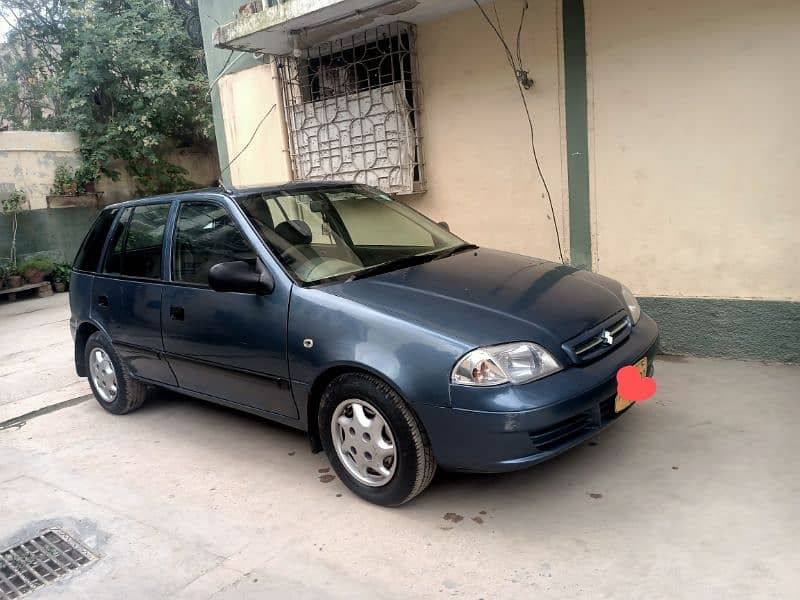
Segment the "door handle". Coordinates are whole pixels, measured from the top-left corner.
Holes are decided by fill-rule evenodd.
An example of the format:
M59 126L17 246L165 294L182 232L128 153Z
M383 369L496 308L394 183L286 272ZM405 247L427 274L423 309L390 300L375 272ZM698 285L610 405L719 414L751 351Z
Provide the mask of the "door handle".
M179 306L170 306L170 318L173 320L184 321L184 308Z
M97 302L98 306L105 308L108 308L110 305L108 297L104 295L100 295L99 297L98 295Z

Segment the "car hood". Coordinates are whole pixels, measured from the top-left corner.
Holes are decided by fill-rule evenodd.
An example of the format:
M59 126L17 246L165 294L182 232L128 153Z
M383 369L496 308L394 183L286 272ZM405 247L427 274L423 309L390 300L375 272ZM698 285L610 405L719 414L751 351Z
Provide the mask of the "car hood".
M449 257L390 272L324 286L325 291L428 328L435 333L463 341L473 346L527 339L556 349L564 342L625 308L619 284L610 279L565 265L509 253L480 248L459 253Z

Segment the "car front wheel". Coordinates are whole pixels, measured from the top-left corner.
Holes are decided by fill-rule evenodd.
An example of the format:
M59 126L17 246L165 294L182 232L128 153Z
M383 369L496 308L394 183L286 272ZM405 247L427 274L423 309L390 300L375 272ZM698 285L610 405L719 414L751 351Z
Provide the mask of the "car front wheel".
M397 506L411 500L428 486L436 470L436 465L426 433L414 414L400 396L389 385L377 378L363 373L350 373L334 379L325 391L321 400L319 415L319 430L324 449L339 478L355 493L368 501L385 506Z

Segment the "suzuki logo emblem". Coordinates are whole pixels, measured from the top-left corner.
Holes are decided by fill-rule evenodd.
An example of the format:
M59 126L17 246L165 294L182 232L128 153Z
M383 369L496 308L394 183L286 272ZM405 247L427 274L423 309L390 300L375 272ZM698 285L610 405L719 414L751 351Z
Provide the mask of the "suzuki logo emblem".
M601 335L602 338L604 342L608 345L612 345L614 341L614 337L613 336L608 330L604 330Z

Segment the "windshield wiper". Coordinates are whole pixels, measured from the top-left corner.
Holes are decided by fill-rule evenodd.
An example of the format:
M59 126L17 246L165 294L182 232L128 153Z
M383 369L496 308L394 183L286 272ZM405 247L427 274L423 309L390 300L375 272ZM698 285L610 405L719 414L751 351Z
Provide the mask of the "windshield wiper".
M469 250L477 249L479 248L476 244L465 243L444 251L440 253L434 255L436 259L445 258L464 251Z
M453 248L449 248L442 251L408 256L382 263L365 269L354 274L347 279L348 282L374 275L389 272L400 269L447 257L465 250L478 248L473 244L462 244Z

